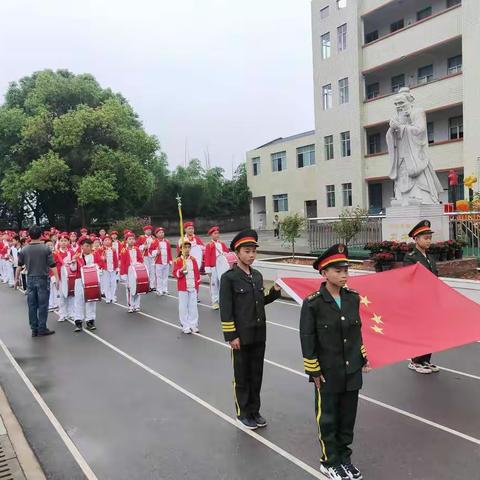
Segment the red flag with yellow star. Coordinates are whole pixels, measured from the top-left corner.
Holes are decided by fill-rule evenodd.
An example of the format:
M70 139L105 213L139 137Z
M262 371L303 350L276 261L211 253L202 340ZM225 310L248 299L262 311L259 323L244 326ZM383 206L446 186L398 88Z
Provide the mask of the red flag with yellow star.
M421 265L416 265L375 274L349 277L348 287L359 292L363 341L367 349L367 354L372 367L380 367L425 354L443 350L480 340L480 305L462 295L439 279ZM318 290L323 281L323 277L307 278L284 278L277 279L278 284L294 299L301 304L307 296Z

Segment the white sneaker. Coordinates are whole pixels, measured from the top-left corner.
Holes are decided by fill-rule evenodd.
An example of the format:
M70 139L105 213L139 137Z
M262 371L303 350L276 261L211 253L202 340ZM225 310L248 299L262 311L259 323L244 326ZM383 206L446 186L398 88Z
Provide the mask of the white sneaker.
M191 329L193 333L199 333L199 331L198 327L194 327Z
M213 303L212 308L214 310L219 310L220 307L218 303Z
M128 313L133 313L134 311L134 309L130 307L129 309L128 307Z
M413 363L415 362L411 362L408 364L408 368L417 372L417 373L424 374L431 374L432 372L432 370L427 366L423 364Z
M332 480L350 480L350 476L347 473L342 466L332 467L327 467L321 464L320 467L320 472L328 478Z
M134 312L139 312L140 311L140 307L135 307L134 310Z
M429 368L430 368L431 371L436 373L440 371L440 368L436 365L433 364L429 362L423 362L423 365Z
M57 321L60 322L65 322L67 320L66 317L59 317Z
M191 334L192 332L190 328L184 328L183 331L184 334Z

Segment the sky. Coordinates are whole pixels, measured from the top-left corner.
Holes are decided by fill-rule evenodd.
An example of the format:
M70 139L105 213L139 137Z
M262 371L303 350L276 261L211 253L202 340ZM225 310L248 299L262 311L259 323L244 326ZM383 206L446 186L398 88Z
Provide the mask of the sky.
M184 163L186 150L189 158L198 158L204 162L208 152L211 166L222 166L229 177L233 167L244 161L247 151L271 140L313 129L313 85L310 12L310 0L0 0L0 94L2 100L10 82L42 69L68 69L75 73L92 73L101 85L123 94L138 114L146 130L158 137L172 168Z

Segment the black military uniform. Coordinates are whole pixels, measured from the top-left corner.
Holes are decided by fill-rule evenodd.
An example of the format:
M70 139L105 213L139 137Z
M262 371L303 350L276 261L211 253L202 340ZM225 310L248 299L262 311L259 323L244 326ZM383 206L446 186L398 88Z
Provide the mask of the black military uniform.
M427 253L426 256L415 247L413 251L407 254L404 259L404 266L410 266L419 263L432 272L434 275L438 276L438 269L434 258ZM431 229L431 223L427 220L422 220L408 233L409 237L414 239L419 235L433 234L434 233ZM422 365L426 362L430 365L432 353L412 358L411 361L416 364Z
M251 267L249 275L236 265L231 269L222 275L220 289L220 314L225 341L229 342L240 338L240 350L231 350L234 373L233 385L237 418L259 416L260 404L260 393L262 381L266 336L266 319L264 306L281 296L273 287L268 291L264 291L263 278L260 272ZM237 235L231 242L231 250L236 250L241 246L257 246L258 236L254 230L245 230Z
M322 454L321 459L323 467L334 467L351 463L350 458L352 451L349 446L352 442L357 409L359 390L362 386L362 368L367 362L366 350L362 342L361 321L359 312L360 300L358 293L345 287L340 290L339 305L326 288L326 283L323 283L319 291L311 295L303 302L300 321L300 335L305 371L311 378L323 375L325 380L320 389L315 388L315 411ZM330 266L348 266L348 249L343 245L334 245L315 261L314 268L320 271Z

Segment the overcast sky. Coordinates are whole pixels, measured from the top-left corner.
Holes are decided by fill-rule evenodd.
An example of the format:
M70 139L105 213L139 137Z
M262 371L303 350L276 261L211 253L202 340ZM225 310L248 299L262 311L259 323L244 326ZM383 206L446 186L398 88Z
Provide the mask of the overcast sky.
M3 98L9 82L41 69L68 69L76 73L88 72L94 75L103 87L109 87L125 96L139 115L147 131L157 135L172 167L184 162L186 138L190 158L197 157L204 161L206 148L210 153L211 164L221 166L230 174L233 160L235 165L244 160L246 151L274 138L313 129L313 107L310 0L0 0L0 93Z

